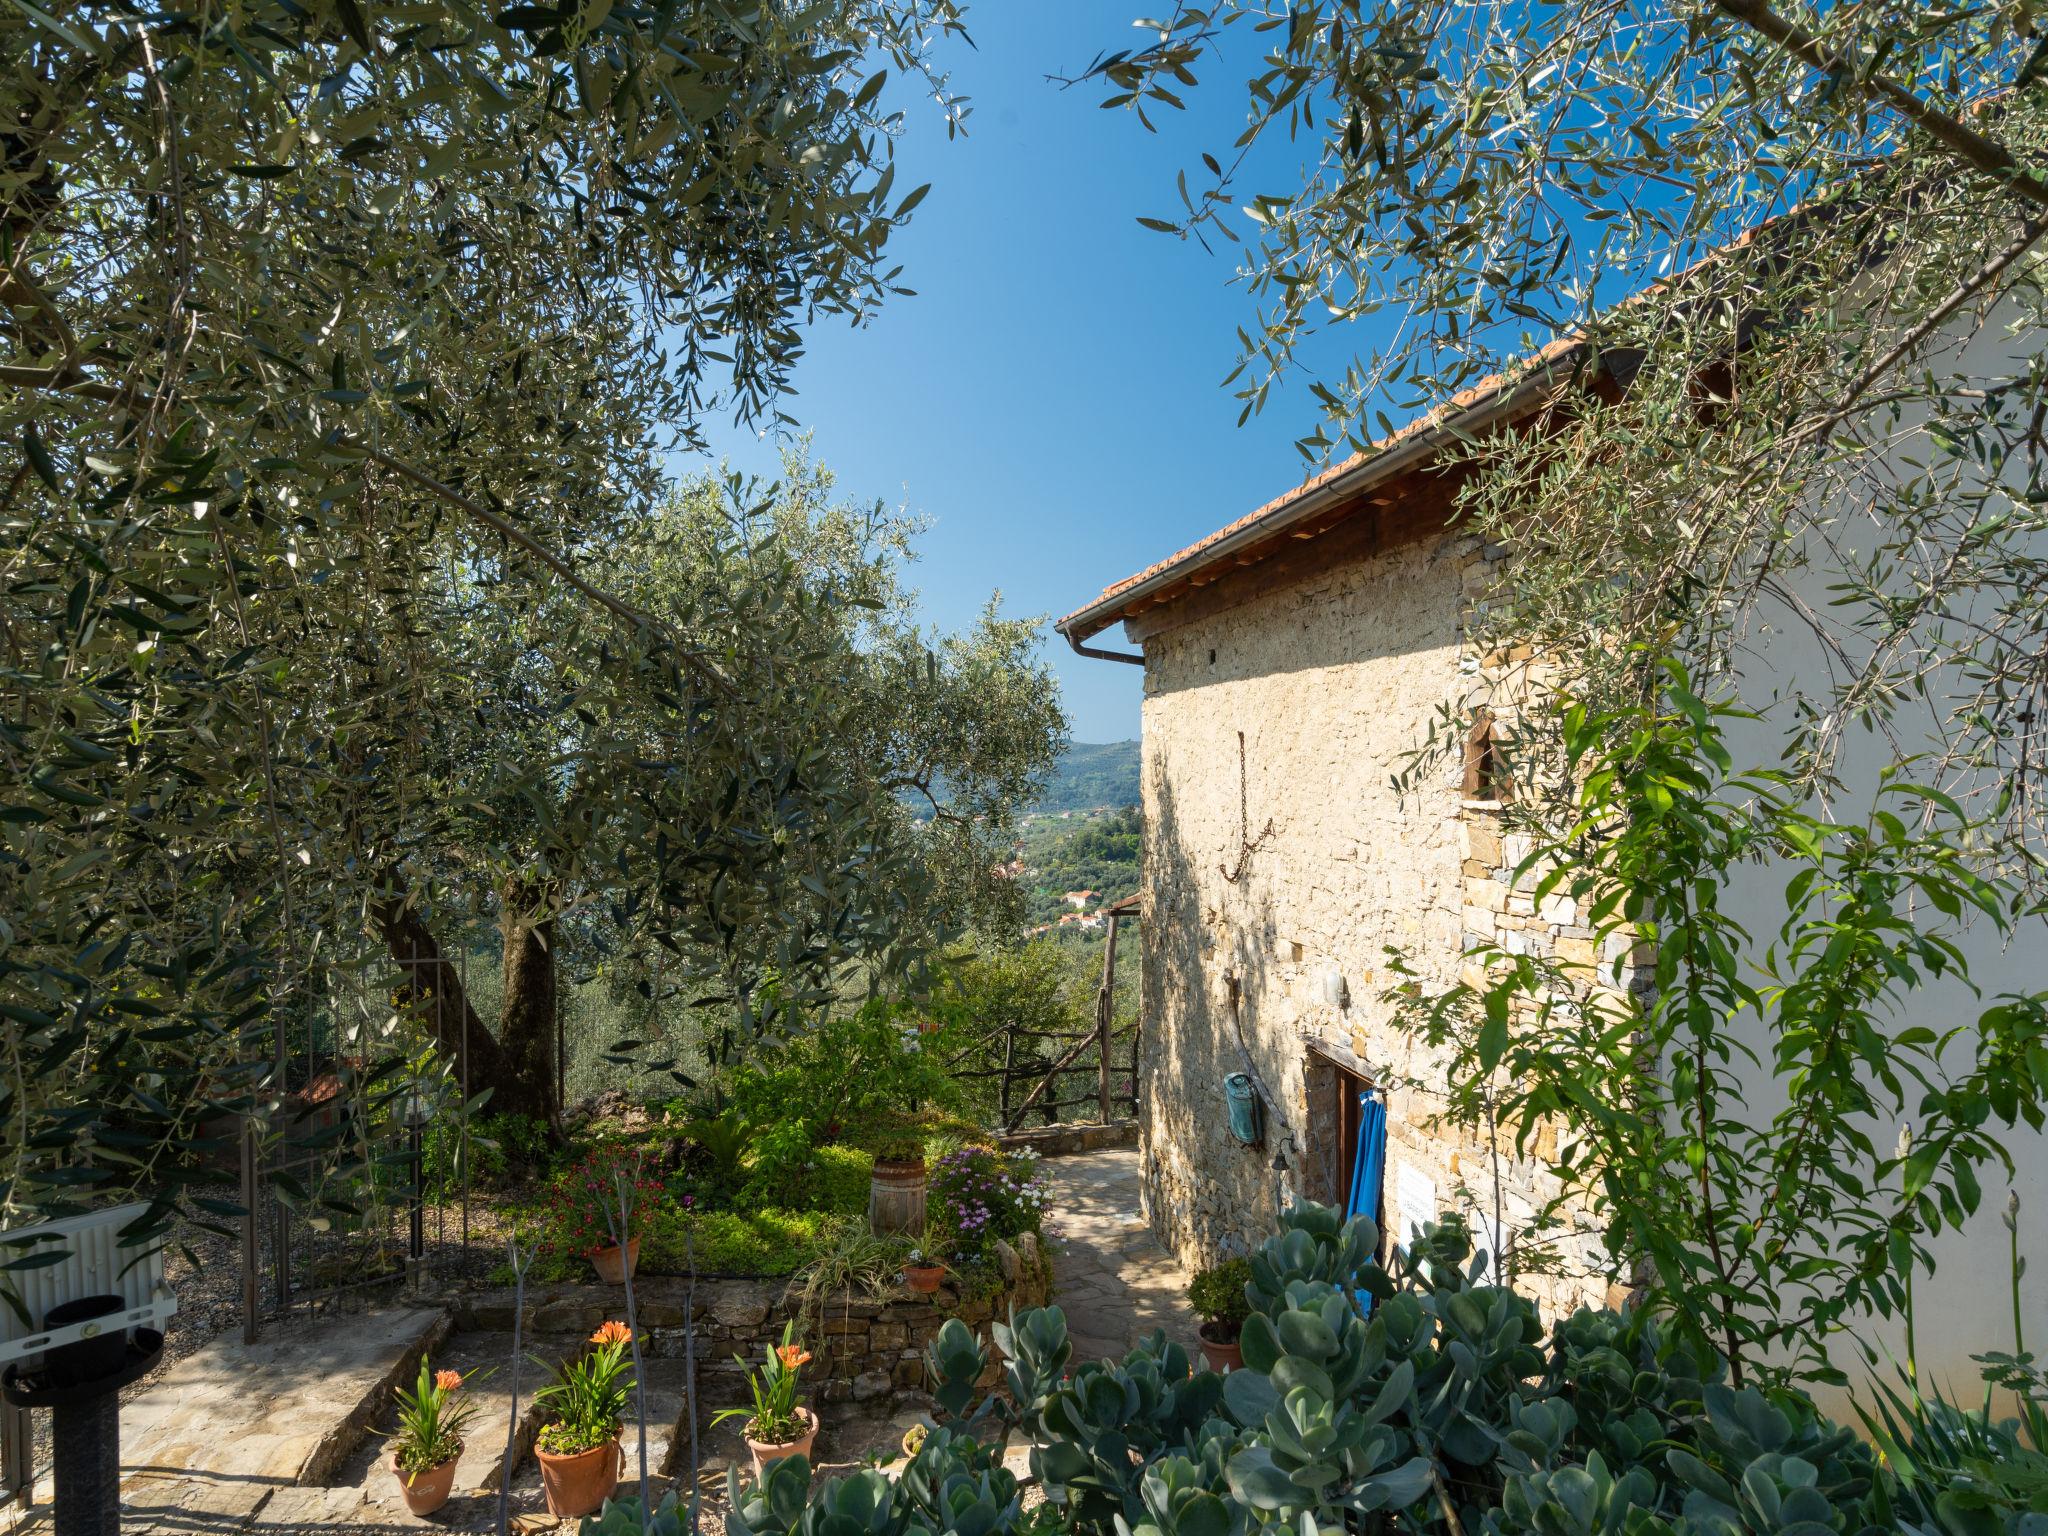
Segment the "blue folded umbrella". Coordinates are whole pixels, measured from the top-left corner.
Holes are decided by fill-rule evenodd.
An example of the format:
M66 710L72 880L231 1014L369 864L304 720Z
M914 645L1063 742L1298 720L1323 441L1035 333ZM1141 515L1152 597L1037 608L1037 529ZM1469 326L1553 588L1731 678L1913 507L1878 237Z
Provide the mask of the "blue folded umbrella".
M1385 1104L1377 1090L1367 1089L1359 1095L1360 1115L1353 1178L1345 1209L1346 1219L1363 1215L1382 1226L1380 1215L1384 1182L1387 1128ZM1358 1294L1361 1310L1369 1316L1373 1300L1369 1292L1361 1290Z

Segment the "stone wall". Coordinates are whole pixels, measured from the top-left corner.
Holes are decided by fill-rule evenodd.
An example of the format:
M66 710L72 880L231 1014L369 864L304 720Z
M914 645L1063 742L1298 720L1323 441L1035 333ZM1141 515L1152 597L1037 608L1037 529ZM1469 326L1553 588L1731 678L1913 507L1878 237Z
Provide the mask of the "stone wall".
M829 1297L804 1342L814 1356L806 1371L821 1401L865 1400L924 1385L924 1349L947 1319L956 1317L983 1336L992 1321L1050 1300L1050 1257L1028 1233L1014 1246L998 1242L996 1255L1005 1281L997 1294L963 1298L951 1276L929 1297L901 1287L883 1298ZM694 1318L694 1348L709 1399L738 1395L740 1370L734 1356L758 1366L765 1348L780 1342L785 1323L798 1312L797 1300L786 1280L697 1280L648 1276L635 1281L635 1308L644 1352L655 1358L683 1358L686 1347L686 1320ZM591 1283L530 1286L526 1296L521 1330L532 1339L585 1338L607 1319L624 1318L624 1288ZM459 1327L509 1331L515 1319L514 1292L503 1288L463 1298L455 1305ZM730 1376L730 1391L720 1394L718 1376Z
M1139 1123L1135 1119L1106 1123L1063 1124L1003 1135L999 1139L1000 1146L1006 1151L1029 1151L1041 1156L1063 1156L1138 1145Z
M1394 1023L1386 949L1396 946L1431 990L1458 979L1477 935L1506 931L1533 947L1576 941L1576 917L1507 887L1502 869L1512 863L1495 806L1466 800L1458 753L1430 762L1404 790L1394 787L1443 709L1464 710L1485 680L1465 641L1463 615L1490 583L1490 552L1475 539L1435 535L1302 569L1284 581L1229 578L1144 625L1143 788L1146 814L1141 1071L1144 1173L1149 1221L1185 1264L1199 1266L1260 1239L1283 1200L1338 1197L1331 1117L1341 1072L1352 1072L1387 1091L1389 1134L1385 1210L1399 1240L1415 1219L1460 1209L1491 1248L1495 1152L1484 1140L1432 1128L1446 1063ZM1575 1226L1536 1250L1515 1240L1549 1192L1544 1170L1502 1155L1499 1191L1511 1258L1519 1246L1527 1268L1517 1281L1549 1311L1608 1295L1590 1232ZM1230 1137L1223 1098L1224 1076L1250 1069L1269 1101L1265 1144L1246 1148Z

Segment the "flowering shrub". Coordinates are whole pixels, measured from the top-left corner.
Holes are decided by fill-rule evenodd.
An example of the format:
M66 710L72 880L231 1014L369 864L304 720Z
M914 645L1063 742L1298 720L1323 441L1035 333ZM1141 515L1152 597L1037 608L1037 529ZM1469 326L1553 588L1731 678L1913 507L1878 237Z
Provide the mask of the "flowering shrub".
M955 1254L970 1259L985 1254L996 1239L1013 1240L1022 1234L1042 1232L1048 1200L1047 1183L1034 1153L1007 1154L986 1146L966 1146L941 1156L930 1168L928 1190L930 1224L947 1237Z
M639 1229L649 1208L664 1199L663 1185L646 1175L639 1150L616 1144L601 1144L585 1157L557 1174L550 1185L546 1208L547 1246L557 1254L589 1256L615 1246L612 1228L618 1217L619 1182L623 1180L631 1194L633 1228Z

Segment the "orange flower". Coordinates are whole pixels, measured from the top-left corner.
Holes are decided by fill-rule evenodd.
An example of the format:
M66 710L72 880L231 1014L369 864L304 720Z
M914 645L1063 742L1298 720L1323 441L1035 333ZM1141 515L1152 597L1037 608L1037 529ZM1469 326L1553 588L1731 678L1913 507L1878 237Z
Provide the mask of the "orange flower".
M631 1338L631 1331L625 1323L617 1320L610 1320L603 1323L591 1337L590 1342L601 1345L619 1344L629 1342Z
M455 1390L461 1386L463 1378L459 1372L449 1369L442 1369L435 1374L434 1383L438 1391L447 1392Z
M785 1344L777 1347L777 1355L784 1370L793 1372L812 1359L811 1353L793 1344Z

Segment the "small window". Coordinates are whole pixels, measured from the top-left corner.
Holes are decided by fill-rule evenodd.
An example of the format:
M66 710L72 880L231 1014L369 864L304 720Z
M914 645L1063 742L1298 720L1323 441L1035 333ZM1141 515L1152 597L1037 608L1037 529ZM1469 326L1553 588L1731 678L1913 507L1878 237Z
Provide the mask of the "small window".
M1499 803L1511 797L1512 781L1498 740L1496 724L1489 708L1482 706L1476 710L1465 740L1464 755L1463 796L1468 800Z

